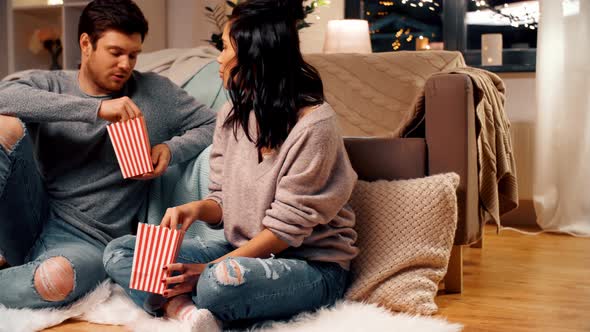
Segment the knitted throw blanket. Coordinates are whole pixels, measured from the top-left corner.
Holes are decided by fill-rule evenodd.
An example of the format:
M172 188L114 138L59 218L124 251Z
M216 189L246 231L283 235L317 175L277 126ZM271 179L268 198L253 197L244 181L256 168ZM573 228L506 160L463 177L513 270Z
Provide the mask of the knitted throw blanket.
M505 87L503 81L495 74L485 70L469 67L462 67L445 70L439 74L455 73L464 74L470 77L474 87L474 101L476 116L476 135L478 152L478 175L480 206L480 223L490 218L500 227L500 216L518 207L518 190L515 159L514 160L510 131L510 123L504 110L505 98ZM404 128L400 128L400 133L402 137L411 129L410 123L415 123L425 116L424 90L416 100L412 111Z

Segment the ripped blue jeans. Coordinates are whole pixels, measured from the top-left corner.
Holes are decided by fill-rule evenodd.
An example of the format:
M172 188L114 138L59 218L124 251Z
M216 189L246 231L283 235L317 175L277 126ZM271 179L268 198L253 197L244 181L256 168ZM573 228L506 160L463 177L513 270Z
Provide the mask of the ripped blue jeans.
M47 197L33 158L33 145L26 135L9 153L0 144L0 252L11 266L0 271L0 304L12 308L31 308L58 307L71 303L91 290L106 277L102 262L102 255L105 246L100 242L54 216L49 210ZM38 267L46 260L58 256L66 258L74 269L74 288L61 301L47 301L41 297L34 285L34 277ZM49 287L62 276L53 274L41 281Z
M347 282L348 272L335 263L307 261L301 259L276 257L264 259L239 257L226 259L219 263L209 265L204 271L191 295L196 307L210 310L217 318L225 322L242 321L253 321L288 318L300 312L313 310L324 306L331 305L343 296ZM105 269L110 277L125 289L135 303L152 315L161 315L165 299L158 295L129 289L129 285L135 242L135 236L128 235L114 240L105 248L104 259ZM193 239L185 239L179 252L177 263L208 263L236 249L225 241L204 241L197 237Z

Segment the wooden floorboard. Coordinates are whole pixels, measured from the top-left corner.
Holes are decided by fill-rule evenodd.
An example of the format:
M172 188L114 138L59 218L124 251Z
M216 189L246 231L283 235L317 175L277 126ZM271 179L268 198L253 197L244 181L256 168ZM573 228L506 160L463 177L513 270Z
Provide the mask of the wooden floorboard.
M438 314L451 321L463 323L467 331L590 331L590 239L555 234L525 235L511 231L502 231L499 236L495 234L495 227L486 226L484 249L464 248L464 294L450 295L441 294L435 298L440 310Z
M504 231L498 236L493 226L486 226L486 233L484 248L464 248L464 292L460 294L446 295L443 290L436 299L440 310L438 316L464 324L466 332L485 331L508 331L512 332L529 331L590 331L590 239L586 239L554 234L543 234L535 236L524 235L510 231ZM95 331L117 332L126 330L120 327L95 325L84 322L67 322L61 326L46 330L56 332Z

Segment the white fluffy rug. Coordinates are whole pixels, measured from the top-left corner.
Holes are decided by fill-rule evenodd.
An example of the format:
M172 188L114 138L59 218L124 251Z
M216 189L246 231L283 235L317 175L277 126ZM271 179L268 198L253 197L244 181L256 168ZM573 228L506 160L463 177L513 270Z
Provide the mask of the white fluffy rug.
M120 287L108 281L100 285L97 289L69 307L57 310L51 309L34 310L26 309L8 309L0 305L0 331L23 332L37 331L49 327L57 325L71 317L96 323L126 326L131 331L149 331L158 332L162 331L190 332L190 327L178 321L153 318L135 306ZM304 313L285 323L270 322L256 329L261 332L290 332L299 331L314 332L337 331L342 332L365 331L444 332L457 332L462 330L462 326L458 324L451 324L442 319L401 314L395 314L374 305L344 301L331 308L322 309L312 313Z

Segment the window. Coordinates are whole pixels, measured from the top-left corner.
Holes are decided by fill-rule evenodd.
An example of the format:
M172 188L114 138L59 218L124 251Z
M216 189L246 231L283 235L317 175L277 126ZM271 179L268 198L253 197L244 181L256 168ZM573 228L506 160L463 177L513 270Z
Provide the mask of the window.
M442 11L442 0L373 0L363 0L363 17L369 21L373 51L378 52L404 50L422 50L435 48L443 49Z
M539 1L505 0L468 0L467 10L465 14L466 36L466 47L463 51L467 62L471 65L485 65L490 58L482 55L482 40L487 37L497 36L499 42L497 46L502 48L502 64L497 64L497 71L503 71L511 69L522 71L534 70L536 58L537 32L539 17Z
M346 17L366 19L370 25L373 52L436 49L457 50L462 52L467 63L472 66L483 66L492 71L535 71L536 50L539 9L538 1L510 0L346 0ZM501 48L502 65L496 64L484 52L482 64L482 35L488 41L492 34L501 35ZM488 44L483 46L488 52Z

